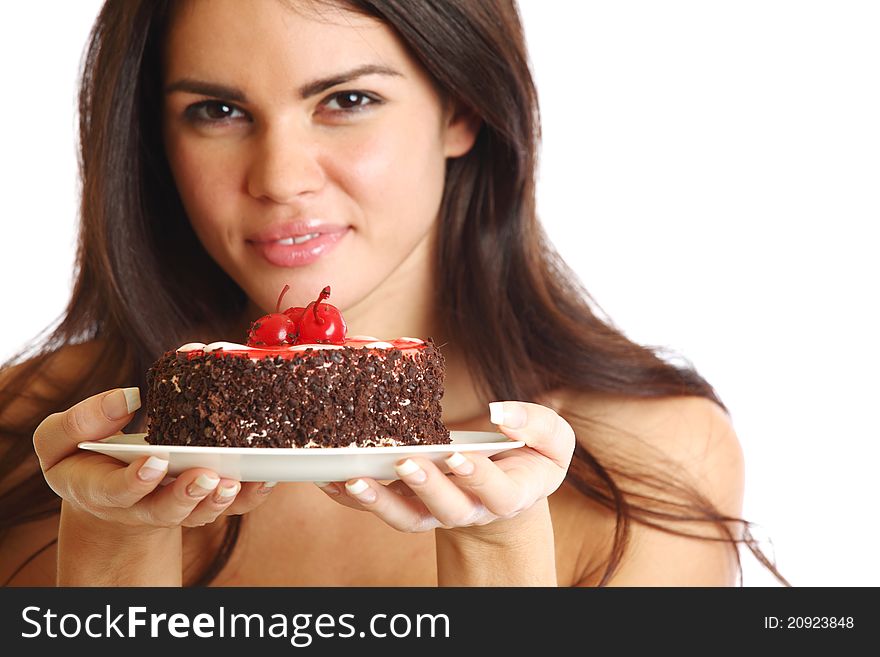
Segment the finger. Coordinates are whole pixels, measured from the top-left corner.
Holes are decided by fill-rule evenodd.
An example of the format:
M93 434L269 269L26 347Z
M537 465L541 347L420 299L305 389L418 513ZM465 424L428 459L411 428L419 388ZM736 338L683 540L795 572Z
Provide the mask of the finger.
M449 527L469 526L485 516L485 509L478 499L461 489L432 462L428 459L413 457L396 464L395 469L403 482L416 494L428 511L432 515L443 525Z
M224 515L239 515L247 513L256 508L267 499L276 486L277 482L250 482L241 484L241 489L235 497L234 502L223 511Z
M490 513L500 517L508 517L514 515L534 502L532 489L538 488L532 485L523 485L503 470L493 461L487 457L476 454L465 454L456 451L444 460L455 477L456 483L476 496Z
M139 458L126 467L110 464L100 464L96 469L95 476L91 478L91 485L88 493L94 504L114 508L129 508L151 493L159 484L167 473L169 461L155 456Z
M345 486L345 482L327 482L315 481L315 485L331 499L340 504L356 510L362 511L366 508L360 502L349 494ZM398 479L385 484L377 483L377 485L385 487L390 492L405 497L416 497L415 493L403 482Z
M504 401L489 403L491 422L497 425L504 434L513 439L523 441L529 446L552 460L559 467L567 470L571 461L575 445L575 434L569 423L551 409L537 404L515 401Z
M354 497L349 495L344 482L327 482L315 481L315 485L332 500L337 503L355 510L362 511L366 508ZM382 486L377 483L376 486Z
M203 499L181 523L185 526L191 527L196 526L202 526L213 522L232 505L241 489L241 484L237 481L230 479L221 479L214 491Z
M222 479L209 469L197 468L188 470L181 474L171 483L159 489L133 506L130 515L139 521L150 525L168 527L181 524L203 500L215 493Z
M46 479L52 489L61 497L87 508L107 507L112 508L128 508L156 489L167 471L168 461L157 457L143 457L126 466L108 456L87 452L81 452L64 459L46 473Z
M371 512L393 528L407 533L428 531L437 527L441 524L428 510L417 496L405 497L371 479L363 478L349 481L342 487L344 491L337 501L347 506Z
M44 473L65 457L75 452L79 442L103 439L117 433L129 422L133 413L141 404L138 388L117 389L90 397L80 402L63 412L53 414L44 419L37 428L34 434L34 446Z

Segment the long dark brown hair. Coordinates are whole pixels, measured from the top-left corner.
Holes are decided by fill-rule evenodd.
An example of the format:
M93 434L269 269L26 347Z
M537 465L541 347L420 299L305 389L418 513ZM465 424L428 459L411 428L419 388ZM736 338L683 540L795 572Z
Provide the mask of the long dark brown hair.
M535 217L535 171L540 132L538 106L518 11L512 0L359 0L334 3L381 20L393 27L447 97L474 111L483 122L472 151L448 163L436 256L440 316L446 320L445 333L460 344L483 390L490 398L532 400L549 391L562 389L649 398L698 395L726 409L714 390L688 363L675 363L658 349L635 344L613 325L552 248ZM108 0L96 21L84 59L79 103L82 198L76 277L71 300L58 326L34 349L20 354L6 364L9 376L0 393L0 434L5 438L0 481L6 480L24 461L34 458L31 437L41 419L87 396L116 386L144 385L146 368L166 350L185 341L221 339L245 310L246 295L208 255L191 228L171 176L161 141L161 45L171 8L169 0ZM730 542L739 564L737 545L743 544L783 582L787 583L750 535L748 521L723 515L695 489L672 474L630 468L624 458L587 449L580 440L567 479L582 494L617 514L613 542L598 583L604 586L619 567L634 521L676 534ZM57 514L61 503L38 472L0 495L0 531ZM70 382L46 376L63 347L96 340L101 352ZM210 583L229 559L242 525L240 517L227 518L224 538L212 562L189 583ZM3 414L16 401L30 411L7 420ZM710 537L698 527L718 527L724 537ZM582 417L580 427L596 420Z

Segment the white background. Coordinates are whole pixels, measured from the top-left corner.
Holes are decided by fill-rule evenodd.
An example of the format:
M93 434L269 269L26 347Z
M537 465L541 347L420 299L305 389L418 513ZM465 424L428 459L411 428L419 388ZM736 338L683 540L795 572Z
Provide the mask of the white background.
M747 457L746 516L773 540L780 568L795 585L880 585L877 549L878 383L878 262L874 227L880 222L880 39L880 4L873 2L800 0L549 2L522 0L521 5L542 105L544 134L538 206L548 231L603 309L633 340L678 350L714 384L730 409ZM70 289L77 204L74 107L79 57L100 2L55 0L38 3L3 3L0 13L0 77L3 81L0 153L3 229L0 250L3 320L0 324L0 360L9 357L63 311ZM775 582L755 561L745 558L745 585L771 585Z

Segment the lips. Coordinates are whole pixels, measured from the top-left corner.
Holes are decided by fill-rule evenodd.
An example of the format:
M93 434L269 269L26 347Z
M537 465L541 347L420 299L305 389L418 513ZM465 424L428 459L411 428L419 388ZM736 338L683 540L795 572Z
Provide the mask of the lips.
M291 222L271 226L251 236L247 242L259 255L272 265L280 267L298 267L313 263L331 251L345 236L349 230L348 226L315 220L311 221Z

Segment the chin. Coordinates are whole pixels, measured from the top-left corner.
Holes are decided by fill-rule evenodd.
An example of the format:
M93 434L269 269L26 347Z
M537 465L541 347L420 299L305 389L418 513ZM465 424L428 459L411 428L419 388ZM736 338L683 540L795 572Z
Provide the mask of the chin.
M317 271L307 271L300 269L280 270L272 266L272 271L268 272L258 280L253 280L253 274L248 275L247 280L238 282L253 303L266 313L275 312L279 297L286 284L290 286L280 302L280 311L293 306L305 306L316 299L323 288L329 285L331 289L331 297L326 301L342 309L357 302L358 291L347 281L348 277ZM364 285L360 280L355 287L360 288Z

